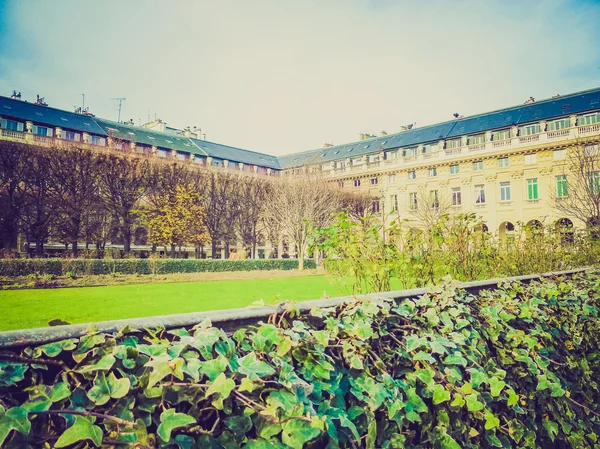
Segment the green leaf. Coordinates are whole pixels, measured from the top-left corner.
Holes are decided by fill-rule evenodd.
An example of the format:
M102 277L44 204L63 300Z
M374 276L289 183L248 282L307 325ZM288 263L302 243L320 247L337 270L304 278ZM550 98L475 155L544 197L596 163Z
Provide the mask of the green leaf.
M82 440L91 440L95 446L99 447L102 443L103 434L102 429L94 424L94 420L95 419L83 416L75 416L75 423L64 431L55 444L56 449L57 448L65 447Z
M406 351L410 352L417 349L422 346L426 345L428 340L424 337L419 337L416 335L410 335L406 337L405 336L406 346Z
M150 374L147 387L151 387L162 380L168 375L172 375L178 379L183 379L183 373L182 368L185 361L181 358L176 358L171 360L165 356L148 361L145 366L154 368Z
M415 361L426 361L430 363L434 363L437 361L428 353L423 351L419 351L413 356L412 360Z
M558 434L559 430L558 424L554 422L549 420L545 420L543 424L543 425L546 430L548 435L553 442Z
M493 428L499 427L500 423L500 419L495 415L492 413L486 410L485 415L485 429L488 430L495 429Z
M116 360L114 356L109 354L101 358L96 364L92 365L87 365L78 371L83 373L95 371L100 370L110 370L114 364Z
M213 381L218 376L226 370L229 362L224 356L220 355L216 358L202 363L202 365L200 369L200 373L206 375L209 380Z
M484 404L478 401L478 395L475 393L468 395L465 397L467 405L467 409L470 411L479 411L483 409L484 408Z
M454 353L447 356L444 360L444 364L449 365L457 365L466 366L467 364L467 360L463 357L461 353L457 351L454 352Z
M214 394L218 394L218 396L212 401L216 408L222 410L223 406L223 400L227 399L230 396L231 392L235 387L235 382L231 379L227 378L225 374L221 373L209 387L206 392L206 398Z
M302 449L305 443L317 437L322 431L317 428L312 427L311 423L297 419L293 419L282 424L282 442L294 449Z
M414 412L424 413L429 411L428 407L417 393L416 388L412 388L406 391L407 396L406 407L406 411L416 411Z
M104 372L99 372L94 381L94 386L89 391L87 395L89 399L98 405L102 405L108 402L110 398L120 398L125 396L129 390L130 386L130 380L126 378L117 379L112 371L107 378Z
M445 434L441 442L441 448L444 449L462 449L460 445L449 435Z
M241 374L251 377L264 377L275 373L275 369L268 364L262 361L258 360L255 352L251 352L242 358L238 360L239 365L237 371Z
M518 403L519 397L514 390L510 389L508 391L508 395L507 404L508 406L512 406Z
M446 401L449 401L451 397L450 392L444 388L444 386L440 384L436 384L433 388L433 404L435 404L436 405Z
M192 417L184 413L178 413L172 408L161 413L160 418L160 425L158 426L157 433L160 438L165 442L169 441L171 437L171 433L174 429L186 426L197 422L193 417Z
M458 394L455 394L454 399L450 405L454 407L462 407L465 405L465 401L462 395Z
M494 376L494 377L489 378L489 383L492 397L498 397L502 390L506 385L507 384L503 381Z
M19 407L14 407L7 410L0 419L0 447L1 447L11 431L14 430L24 435L30 434L31 424L28 418L28 412L26 409Z

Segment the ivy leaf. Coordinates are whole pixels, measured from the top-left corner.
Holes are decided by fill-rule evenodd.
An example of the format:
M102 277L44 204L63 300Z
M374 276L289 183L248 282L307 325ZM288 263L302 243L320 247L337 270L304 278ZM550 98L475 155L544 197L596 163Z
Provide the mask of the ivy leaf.
M483 371L478 369L472 368L471 368L466 371L469 371L471 375L471 383L474 388L478 388L482 383L484 383L488 382L488 378L487 374Z
M484 404L478 401L478 395L475 393L468 395L465 397L467 405L467 409L470 411L479 411L483 409L484 408Z
M69 397L70 397L71 393L68 382L59 382L50 388L49 395L49 399L53 402L58 402Z
M161 413L160 418L161 423L158 427L157 432L158 436L165 442L170 441L172 430L192 424L196 422L194 418L184 413L178 413L172 408Z
M239 392L243 392L245 391L252 392L257 386L254 382L247 377L245 377L241 379L240 387L239 388Z
M508 395L507 404L508 406L512 406L518 403L519 397L514 390L510 389L509 391L508 389Z
M110 398L120 398L125 396L129 390L130 386L130 380L126 378L117 379L112 371L106 379L104 372L99 372L94 381L94 386L89 391L87 395L89 399L98 405L102 405L108 402Z
M550 383L551 392L551 396L554 397L559 397L564 395L565 394L565 390L561 387L560 383L556 382L551 384Z
M492 397L498 397L502 390L506 385L507 384L503 381L494 376L489 379L489 383Z
M237 371L240 373L250 377L263 377L274 374L275 370L268 364L264 362L257 359L256 353L252 352L238 360L239 365Z
M297 419L293 419L282 424L282 442L294 449L302 449L305 443L317 437L322 431L317 428L312 427L311 423Z
M279 344L277 350L277 356L282 357L288 353L292 347L292 340L288 337L284 337Z
M417 349L422 346L427 344L427 339L424 337L419 337L416 335L410 335L406 337L405 338L406 344L406 348L405 348L407 352L410 352Z
M11 431L14 430L24 435L28 435L31 429L31 424L28 418L28 412L26 409L19 407L14 407L7 410L0 419L0 447L1 447Z
M462 449L460 445L449 435L445 434L441 442L441 448L444 449Z
M554 422L549 420L545 420L543 424L544 428L545 428L548 435L553 442L558 434L559 431L558 424Z
M100 370L106 371L111 369L114 364L116 360L114 356L109 354L101 358L96 364L92 365L87 365L78 371L82 373L90 372Z
M221 373L209 387L206 392L206 398L216 393L220 396L218 396L213 401L213 403L217 409L222 410L223 406L223 400L227 399L230 396L231 392L235 387L235 382L231 379L227 378L225 374Z
M154 368L150 374L147 387L152 387L168 375L172 375L180 380L183 379L183 373L182 369L184 361L182 358L176 358L171 360L165 356L148 361L145 366Z
M434 363L437 361L428 353L423 351L419 351L413 356L412 360L415 361L426 361L430 363Z
M406 391L407 396L406 407L407 411L413 411L421 413L424 413L429 411L428 407L417 393L416 388L412 388Z
M465 405L465 401L462 395L458 394L457 393L454 397L454 399L450 405L454 407L462 407Z
M449 365L457 365L466 366L467 364L467 360L463 357L461 353L457 351L454 352L454 353L447 356L444 360L444 364Z
M488 411L486 411L485 416L485 429L488 430L495 429L493 428L499 427L500 423L500 419L495 415L492 413Z
M82 440L91 440L95 446L101 447L103 435L102 429L94 424L94 420L95 419L83 416L75 416L75 423L64 431L55 444L56 449L57 448L65 447Z
M433 388L433 404L436 405L446 401L449 401L451 397L450 392L444 388L444 386L440 384L436 384Z
M224 356L220 355L216 358L202 363L202 365L200 369L200 373L206 375L212 382L218 376L226 370L228 365L228 360Z

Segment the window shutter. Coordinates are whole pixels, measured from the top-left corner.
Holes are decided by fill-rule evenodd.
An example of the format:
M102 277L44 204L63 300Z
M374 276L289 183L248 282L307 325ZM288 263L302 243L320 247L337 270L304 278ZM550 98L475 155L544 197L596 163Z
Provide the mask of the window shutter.
M17 125L17 131L23 132L24 128L24 124L20 122L18 122Z

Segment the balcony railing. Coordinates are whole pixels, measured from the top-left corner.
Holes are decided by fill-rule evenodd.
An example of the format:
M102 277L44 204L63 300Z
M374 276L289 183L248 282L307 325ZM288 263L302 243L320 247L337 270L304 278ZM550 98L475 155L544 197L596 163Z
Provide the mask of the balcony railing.
M564 129L553 131L551 131L547 132L547 138L550 139L554 139L569 136L570 132L570 129L566 128L568 129Z
M540 136L538 133L537 135L533 135L521 137L519 137L519 142L523 144L526 144L539 141L540 137Z
M483 144L477 144L475 145L469 145L468 148L469 152L481 151L485 149L487 145Z
M49 136L35 135L34 133L33 138L34 142L44 144L50 144L54 142L54 138Z
M582 126L578 127L579 134L580 133L585 134L595 132L600 132L600 123L595 123L597 124Z
M26 133L23 132L6 129L1 129L1 135L4 137L15 139L19 139L24 140L25 138Z
M510 146L512 142L511 139L507 139L505 140L493 141L492 144L492 148L496 149L497 148L502 148L508 146Z

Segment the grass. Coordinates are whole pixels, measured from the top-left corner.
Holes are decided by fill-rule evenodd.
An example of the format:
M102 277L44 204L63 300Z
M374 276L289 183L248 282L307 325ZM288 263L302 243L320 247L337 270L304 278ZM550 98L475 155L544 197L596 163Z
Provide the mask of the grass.
M264 300L266 305L288 300L300 301L321 298L325 296L340 296L349 294L349 290L343 285L326 276L297 276L282 278L256 279L126 285L94 287L15 290L0 291L0 331L40 327L46 327L49 320L60 319L73 324L111 320L245 307L258 300Z

